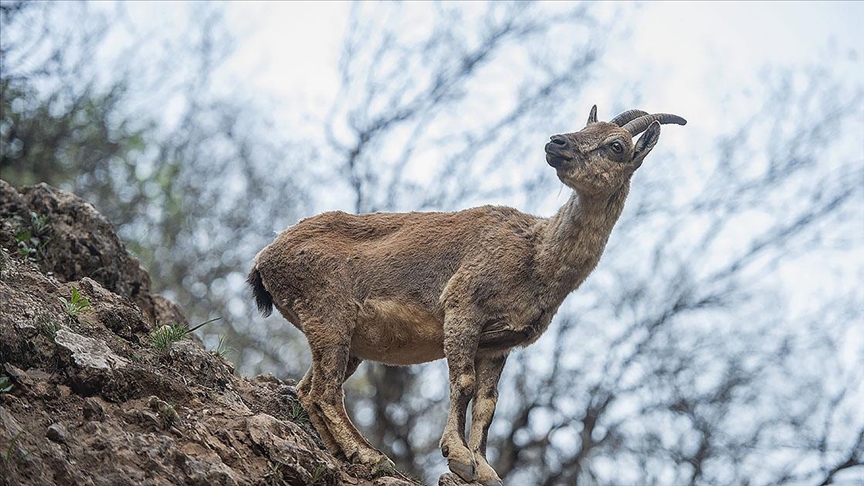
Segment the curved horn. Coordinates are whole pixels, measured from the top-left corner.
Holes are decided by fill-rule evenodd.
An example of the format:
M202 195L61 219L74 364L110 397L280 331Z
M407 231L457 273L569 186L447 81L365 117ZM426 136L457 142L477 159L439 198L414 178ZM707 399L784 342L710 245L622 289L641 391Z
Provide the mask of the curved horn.
M651 123L658 120L661 124L671 124L686 125L687 121L683 118L673 114L661 113L642 116L631 121L624 125L622 128L630 133L634 137L646 130Z
M620 127L636 118L643 116L648 115L648 113L644 111L640 110L629 110L624 112L623 112L615 117L610 122Z
M590 111L588 120L587 124L597 123L597 106L593 105Z

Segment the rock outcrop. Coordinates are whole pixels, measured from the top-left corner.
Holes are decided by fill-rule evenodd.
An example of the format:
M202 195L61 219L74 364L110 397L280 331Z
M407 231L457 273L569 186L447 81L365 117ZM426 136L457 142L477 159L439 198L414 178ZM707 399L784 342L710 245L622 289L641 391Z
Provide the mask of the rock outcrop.
M152 292L149 275L124 247L111 226L91 205L71 194L43 184L16 190L0 179L0 460L0 483L11 485L120 485L159 484L243 485L274 484L307 485L410 485L419 483L396 472L389 476L373 477L368 470L327 453L296 398L294 383L265 374L251 379L235 376L232 364L187 335L157 349L151 337L164 325L188 326L180 308Z

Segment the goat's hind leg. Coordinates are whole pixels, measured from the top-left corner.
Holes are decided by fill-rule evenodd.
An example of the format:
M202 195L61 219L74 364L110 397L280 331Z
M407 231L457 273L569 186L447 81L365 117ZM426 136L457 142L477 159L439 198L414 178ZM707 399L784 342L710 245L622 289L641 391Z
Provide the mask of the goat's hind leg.
M321 435L328 434L349 460L370 466L373 473L394 470L395 466L385 455L371 446L351 422L344 407L344 393L341 387L350 365L353 373L360 360L352 360L349 355L349 342L334 343L332 339L326 339L319 343L307 334L313 358L309 391L302 403L307 410L314 409L320 421L320 429L327 430ZM319 424L315 424L318 430Z
M297 394L303 408L306 412L310 422L318 433L328 450L335 454L341 453L341 448L326 426L319 409L312 402L311 406L308 398L311 390L313 371L313 367L311 366L296 387Z
M336 453L341 452L345 454L341 447L329 430L320 414L319 408L313 405L307 408L304 404L304 410L306 410L310 421L315 429L321 437L327 449ZM296 387L298 398L308 396L310 392L312 384L312 375L313 367L310 366L306 373ZM348 362L343 381L348 379L356 370L363 359L351 356Z

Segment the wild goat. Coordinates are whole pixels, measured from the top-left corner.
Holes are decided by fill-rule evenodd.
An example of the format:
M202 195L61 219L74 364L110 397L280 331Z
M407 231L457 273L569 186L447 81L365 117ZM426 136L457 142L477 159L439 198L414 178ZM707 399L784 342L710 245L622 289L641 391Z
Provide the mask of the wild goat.
M311 349L312 365L298 385L296 393L328 448L377 471L392 468L392 462L364 439L345 413L342 385L364 359L395 365L408 365L446 358L449 370L450 412L439 446L451 470L465 480L498 485L502 481L485 458L487 434L497 403L497 384L510 349L533 343L545 331L564 298L578 287L597 265L612 229L622 211L632 175L658 141L661 123L687 124L680 116L629 110L607 122L598 122L594 105L584 130L555 136L545 146L546 162L556 170L558 178L575 192L553 218L535 217L508 207L486 206L457 212L348 214L336 211L305 219L282 233L257 255L248 279L260 311L267 317L274 307L305 334ZM466 410L473 397L471 429L466 443ZM632 138L644 132L635 144Z

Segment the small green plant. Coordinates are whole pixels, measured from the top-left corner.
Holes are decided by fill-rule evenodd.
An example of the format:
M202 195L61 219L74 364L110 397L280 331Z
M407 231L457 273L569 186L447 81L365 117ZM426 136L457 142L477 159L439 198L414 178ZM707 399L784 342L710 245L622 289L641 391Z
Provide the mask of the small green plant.
M35 262L39 259L45 257L47 248L51 240L50 233L51 229L45 216L40 216L34 212L30 212L30 224L25 223L23 219L19 215L13 218L19 224L15 236L18 253L23 257L31 261Z
M24 228L20 228L15 235L18 253L23 257L30 260L35 260L38 246L39 243L37 239L31 236L31 230Z
M206 321L192 328L187 328L186 326L175 323L164 325L150 333L148 338L152 346L159 351L166 352L172 344L179 341L196 330L205 325L222 318L218 317Z
M83 313L89 312L91 310L91 306L89 300L81 294L76 287L72 287L71 297L70 301L61 296L59 298L63 304L64 310L69 317L74 318Z
M179 415L174 406L165 401L162 400L155 397L151 397L150 406L165 422L169 427L179 420Z
M47 217L44 215L41 216L36 214L35 212L30 212L31 223L31 227L36 235L39 237L47 236L50 231L50 227L47 223Z
M1 377L0 378L0 393L7 393L11 391L13 387L13 386L10 382L9 378L5 376Z
M268 471L265 475L266 484L270 486L275 486L285 484L281 468L283 464L279 461L272 461L269 466Z

